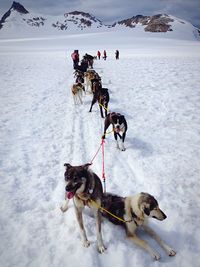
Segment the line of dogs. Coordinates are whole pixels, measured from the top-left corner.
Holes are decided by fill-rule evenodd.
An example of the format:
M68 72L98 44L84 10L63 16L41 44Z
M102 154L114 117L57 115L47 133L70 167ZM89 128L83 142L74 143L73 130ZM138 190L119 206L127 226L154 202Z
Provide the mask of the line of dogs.
M109 193L103 193L102 183L99 177L89 168L91 163L78 166L73 166L68 163L64 163L65 171L64 176L66 184L65 190L66 194L65 200L61 208L62 212L67 211L69 199L73 199L76 217L79 225L83 246L88 247L90 244L84 226L82 213L85 206L89 207L93 211L96 223L97 250L102 254L106 249L102 237L101 228L102 216L106 218L114 224L122 226L125 230L127 237L150 254L154 260L159 260L160 256L158 252L153 249L147 242L138 237L136 233L137 228L141 227L158 243L169 256L174 256L177 252L164 242L156 233L153 229L148 226L148 218L154 218L161 221L167 217L159 207L157 200L151 195L143 192L133 196L122 197ZM123 151L125 150L124 144L127 128L127 123L124 116L118 113L112 112L107 115L105 108L105 121L103 138L105 138L106 132L109 126L112 125L115 139L117 143L117 147ZM83 75L75 71L76 83L84 87L82 90L85 91L84 78L86 79L86 85L88 91L88 85L89 85L93 94L93 97L90 109L92 112L92 107L96 102L100 100L99 96L102 89L101 80L97 73L90 70ZM104 107L109 101L109 96L100 102ZM118 136L122 142L121 149L119 146L117 139ZM108 89L105 87L106 91L108 94Z
M74 73L75 80L75 84L73 84L71 89L75 104L81 104L83 103L82 99L83 93L89 92L93 95L89 112L92 112L93 104L98 103L100 110L101 117L104 118L105 116L104 128L104 132L102 138L106 138L106 132L110 125L112 125L114 136L116 143L116 147L124 152L126 149L124 145L127 129L128 129L127 122L124 115L116 112L112 112L108 113L108 105L110 98L108 88L103 88L102 85L101 78L97 72L93 69L89 69L84 73L76 69Z

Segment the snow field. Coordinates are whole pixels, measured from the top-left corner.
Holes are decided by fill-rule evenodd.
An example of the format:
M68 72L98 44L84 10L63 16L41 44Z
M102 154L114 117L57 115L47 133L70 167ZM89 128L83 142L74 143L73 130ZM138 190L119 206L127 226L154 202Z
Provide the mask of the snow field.
M106 61L96 61L94 67L103 79L103 86L109 88L110 96L109 110L124 114L128 123L127 137L125 143L127 150L123 152L116 150L113 135L106 137L105 149L107 190L120 195L132 195L142 191L151 193L157 198L161 208L169 217L163 222L151 221L151 225L178 253L174 258L170 258L161 250L157 244L139 230L139 235L150 243L162 255L161 262L153 262L148 254L124 238L125 234L122 229L106 221L102 225L104 243L108 249L103 255L98 254L96 247L95 222L88 208L84 213L84 220L88 238L92 245L88 248L82 247L72 202L67 212L63 214L58 210L64 196L64 162L70 162L73 166L90 162L100 144L103 131L103 124L97 104L94 106L92 114L88 112L90 105L91 95L83 96L83 106L74 106L70 88L74 80L71 60L64 51L0 54L1 67L0 71L1 87L0 94L2 106L1 123L1 151L0 164L1 168L0 219L0 265L6 267L17 266L71 266L78 267L107 266L168 266L197 267L199 263L199 245L200 235L198 230L199 212L199 180L200 110L199 71L200 57L149 56L145 54L141 57L135 56L128 57L128 50L121 48L122 54L118 62L111 58ZM91 168L101 178L101 155L98 155Z

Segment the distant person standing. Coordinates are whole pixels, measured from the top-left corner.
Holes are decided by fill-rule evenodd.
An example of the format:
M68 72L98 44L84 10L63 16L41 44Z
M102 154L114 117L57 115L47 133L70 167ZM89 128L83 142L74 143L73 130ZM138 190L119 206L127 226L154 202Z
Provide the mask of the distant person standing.
M116 50L115 55L117 61L119 58L119 50Z
M99 52L98 50L97 55L97 56L100 61L101 54L100 50Z
M104 50L103 54L103 58L105 61L107 57L106 50Z
M74 50L74 51L71 55L71 57L73 61L73 65L74 69L78 66L79 60L79 55L78 50Z

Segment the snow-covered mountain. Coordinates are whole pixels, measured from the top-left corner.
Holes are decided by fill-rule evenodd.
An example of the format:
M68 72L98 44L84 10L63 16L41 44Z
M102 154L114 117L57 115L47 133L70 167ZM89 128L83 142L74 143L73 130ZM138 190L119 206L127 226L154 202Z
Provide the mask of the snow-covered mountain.
M15 33L17 29L17 35L21 36L25 35L26 36L29 34L43 35L63 33L64 32L69 33L69 32L73 33L83 31L83 30L88 31L95 31L99 28L106 28L106 26L99 20L87 13L77 11L66 13L62 15L58 16L53 16L38 14L31 12L27 11L20 3L14 2L11 7L3 16L0 21L0 35L10 36L11 38Z
M199 39L199 31L191 23L166 14L160 14L152 16L147 16L139 15L113 23L112 25L107 25L98 19L88 13L77 11L70 12L59 16L53 16L38 14L29 11L19 3L13 2L11 7L3 16L0 21L0 38L14 38L33 37L62 34L71 34L83 32L99 32L123 30L130 31L134 34L146 35L146 33L154 33L154 35L161 33L173 38L178 36L182 39Z

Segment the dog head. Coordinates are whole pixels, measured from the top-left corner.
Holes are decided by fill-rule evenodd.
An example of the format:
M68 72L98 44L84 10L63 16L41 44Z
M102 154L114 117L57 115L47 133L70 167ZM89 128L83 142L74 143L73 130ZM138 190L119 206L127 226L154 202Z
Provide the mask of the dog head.
M91 164L89 163L84 165L78 166L72 166L68 163L63 164L66 168L65 175L64 173L65 180L67 184L66 185L67 198L69 199L73 198L75 194L84 192L88 175L87 172L88 172L88 168Z
M141 193L140 195L139 202L138 204L140 209L144 214L147 217L156 218L154 219L161 220L161 221L167 218L167 217L164 213L159 207L157 200L151 195L147 193Z
M115 112L111 113L111 121L113 125L114 129L115 132L118 133L120 132L121 128L122 124L123 125L125 118L124 116L119 113L113 113Z
M97 79L93 79L92 82L93 80L92 87L92 91L94 94L99 91L102 87L101 80Z

